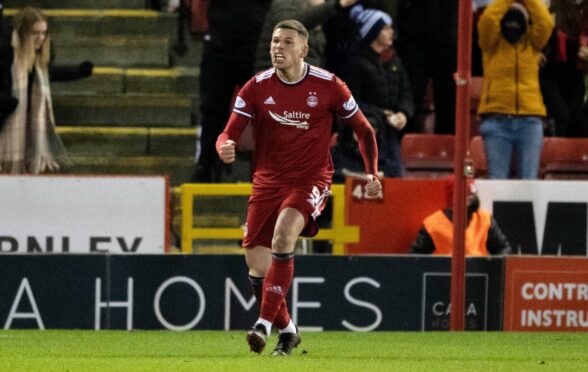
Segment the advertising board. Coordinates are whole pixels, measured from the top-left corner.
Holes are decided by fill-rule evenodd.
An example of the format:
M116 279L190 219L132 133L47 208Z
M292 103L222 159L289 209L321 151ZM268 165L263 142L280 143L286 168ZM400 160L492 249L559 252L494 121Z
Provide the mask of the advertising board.
M166 177L100 177L48 176L0 176L0 203L2 210L0 214L0 253L125 253L144 254L163 253L167 250L168 218L168 186Z
M582 258L521 256L506 258L505 283L505 292L504 329L512 331L588 331L588 259Z

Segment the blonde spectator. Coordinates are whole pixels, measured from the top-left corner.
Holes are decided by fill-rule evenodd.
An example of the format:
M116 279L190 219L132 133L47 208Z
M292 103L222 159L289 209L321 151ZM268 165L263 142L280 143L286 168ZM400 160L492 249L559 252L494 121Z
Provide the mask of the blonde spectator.
M50 41L47 18L39 9L28 7L15 14L10 44L5 40L0 56L0 172L14 174L29 173L36 174L49 171L58 171L68 162L65 149L55 130L55 125L49 81L51 76L55 80L70 80L91 75L93 65L89 62L84 62L78 66L50 69ZM6 39L10 35L4 35Z

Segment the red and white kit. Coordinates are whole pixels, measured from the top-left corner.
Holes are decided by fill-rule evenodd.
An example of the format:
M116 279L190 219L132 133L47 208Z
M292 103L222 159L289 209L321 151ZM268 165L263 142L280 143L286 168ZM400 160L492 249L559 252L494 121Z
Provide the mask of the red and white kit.
M306 64L306 73L300 81L288 84L278 77L274 68L261 72L248 81L238 94L231 116L224 131L217 140L217 152L228 139L237 142L248 123L252 122L255 145L253 156L253 192L249 201L246 234L243 247L253 247L259 245L270 247L273 230L277 216L283 208L292 207L300 210L308 221L302 236L314 236L318 230L313 220L321 213L328 196L333 169L329 148L334 115L344 118L346 123L353 126L355 131L361 133L370 130L369 124L359 109L345 83L328 71ZM369 155L366 165L366 172L376 175L377 149L365 148L371 144L360 140L360 148Z

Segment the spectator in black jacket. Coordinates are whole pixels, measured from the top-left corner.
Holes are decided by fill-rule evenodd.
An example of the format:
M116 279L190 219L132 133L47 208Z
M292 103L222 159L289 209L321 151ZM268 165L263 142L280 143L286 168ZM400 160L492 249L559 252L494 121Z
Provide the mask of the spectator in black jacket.
M547 112L548 134L563 137L583 137L588 135L588 122L583 118L582 111L585 95L584 77L588 72L588 1L564 0L553 0L550 8L555 20L555 26L547 44L543 49L540 73L540 86Z
M379 154L379 167L385 177L401 177L405 173L400 154L399 135L414 112L414 107L411 87L408 76L401 61L392 49L393 39L392 19L387 13L373 9L364 9L360 4L352 8L350 15L357 22L361 40L354 48L343 71L343 79L348 85L355 99L376 132ZM340 125L337 144L332 151L336 170L335 181L341 181L347 172L361 171L363 164L361 156L357 151L353 133Z
M458 0L401 0L398 6L397 14L398 20L397 24L398 38L396 45L398 52L404 63L410 78L417 110L421 109L429 80L432 80L435 115L435 133L446 134L453 134L455 130L456 87L453 77L457 67L457 20ZM419 132L425 130L413 119L409 125L408 132Z
M231 102L238 88L244 85L254 74L255 53L259 40L265 17L271 5L271 0L208 0L208 29L204 36L204 41L200 75L200 117L201 135L196 149L197 169L193 180L197 182L220 182L224 171L225 167L219 159L215 147L216 139L223 129L230 115L232 106Z

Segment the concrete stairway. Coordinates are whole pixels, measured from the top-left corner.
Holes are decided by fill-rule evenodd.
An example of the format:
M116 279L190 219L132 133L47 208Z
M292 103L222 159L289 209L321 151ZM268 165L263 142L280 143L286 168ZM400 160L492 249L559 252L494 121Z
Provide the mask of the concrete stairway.
M20 6L35 6L44 9L49 18L50 32L56 56L55 65L77 64L88 59L95 64L94 74L90 78L76 81L52 84L55 114L59 132L73 161L70 173L168 175L172 187L191 180L194 169L194 156L197 133L195 127L199 70L200 40L187 37L191 59L181 58L174 54L173 47L177 40L177 15L147 9L147 0L6 0L4 16L7 23Z

